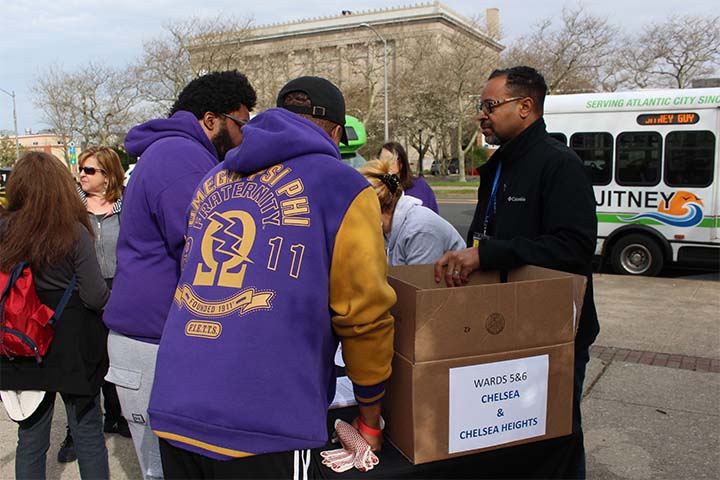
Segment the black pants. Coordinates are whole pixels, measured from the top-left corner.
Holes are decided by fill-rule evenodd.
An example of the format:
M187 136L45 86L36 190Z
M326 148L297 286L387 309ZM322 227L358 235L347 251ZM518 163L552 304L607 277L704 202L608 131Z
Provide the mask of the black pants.
M113 423L117 422L122 417L121 406L118 396L115 384L107 381L104 381L102 385L103 405L105 413L105 418L106 422ZM105 279L108 289L112 290L113 278Z
M101 387L103 399L103 405L105 413L105 418L106 422L113 423L117 422L122 416L121 407L115 384L105 381Z
M586 461L584 445L584 436L582 428L582 421L580 405L582 398L583 388L586 372L587 363L589 362L589 347L579 351L576 351L574 369L574 386L573 409L573 434L578 436L578 447L574 456L573 466L571 470L571 474L572 478L581 479L586 479Z
M217 460L173 446L166 440L161 438L159 443L164 475L167 480L206 479L293 479L296 472L299 479L304 479L303 469L307 470L307 479L313 479L322 478L319 473L319 467L316 462L312 462L310 450L281 452L228 460Z

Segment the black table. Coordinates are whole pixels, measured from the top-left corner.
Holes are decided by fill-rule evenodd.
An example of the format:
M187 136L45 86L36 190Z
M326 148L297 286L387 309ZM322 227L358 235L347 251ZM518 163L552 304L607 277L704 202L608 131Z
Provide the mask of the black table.
M355 468L343 473L336 473L324 466L320 465L320 472L324 479L400 479L404 478L425 479L442 479L457 478L490 479L502 478L506 479L525 478L562 478L561 472L565 471L575 449L580 445L581 437L574 435L502 449L418 465L413 465L386 438L382 450L378 455L380 462L375 468L367 472L359 472ZM333 432L335 419L339 418L350 423L357 415L357 407L330 410L328 417L328 431ZM339 448L339 444L328 443L325 447L312 451L313 462L322 462L321 451Z

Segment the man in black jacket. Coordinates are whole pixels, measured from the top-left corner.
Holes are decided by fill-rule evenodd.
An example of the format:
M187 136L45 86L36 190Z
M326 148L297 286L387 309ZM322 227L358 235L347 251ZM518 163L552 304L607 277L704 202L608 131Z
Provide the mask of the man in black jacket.
M443 277L448 286L460 286L467 282L469 274L475 270L507 270L524 265L534 265L587 276L588 281L575 344L575 374L573 408L573 434L563 440L540 442L530 445L540 461L549 460L553 464L553 455L546 449L568 449L550 470L543 470L542 476L585 478L585 459L581 424L580 401L590 347L600 330L593 298L592 275L592 259L596 244L597 226L594 194L579 157L570 149L548 135L543 118L543 104L547 89L544 78L531 67L519 66L493 72L484 88L478 110L482 131L489 143L501 146L480 170L481 179L476 210L468 234L468 249L446 253L435 265L435 280L439 283ZM517 477L541 473L527 465L516 467L532 469L517 472Z

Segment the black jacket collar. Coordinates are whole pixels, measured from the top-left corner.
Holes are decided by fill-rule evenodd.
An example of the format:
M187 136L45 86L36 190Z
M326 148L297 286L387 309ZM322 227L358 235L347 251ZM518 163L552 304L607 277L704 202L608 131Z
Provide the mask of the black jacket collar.
M522 157L530 151L538 141L546 135L546 126L543 118L540 117L517 136L500 147L491 158L491 162L493 170L498 162L511 163L514 159Z

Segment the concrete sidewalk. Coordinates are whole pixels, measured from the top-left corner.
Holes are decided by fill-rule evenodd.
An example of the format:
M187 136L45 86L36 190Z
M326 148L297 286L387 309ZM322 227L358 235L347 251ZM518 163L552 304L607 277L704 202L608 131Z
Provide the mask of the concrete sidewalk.
M595 276L595 296L602 330L595 344L586 382L583 403L584 427L589 479L720 479L720 331L720 286L719 282L657 278L638 278L601 274Z
M602 329L593 349L585 386L583 408L589 479L720 479L720 333L720 282L658 278L636 278L599 274L595 278L595 296ZM109 434L107 441L112 479L141 479L140 472L131 440ZM58 447L64 437L65 413L58 398L53 424L52 443L48 456L48 479L79 479L77 462L61 465L55 461ZM14 478L14 451L16 440L16 425L0 413L0 479Z

